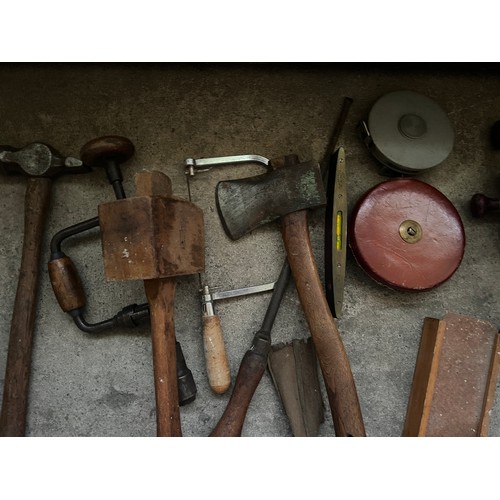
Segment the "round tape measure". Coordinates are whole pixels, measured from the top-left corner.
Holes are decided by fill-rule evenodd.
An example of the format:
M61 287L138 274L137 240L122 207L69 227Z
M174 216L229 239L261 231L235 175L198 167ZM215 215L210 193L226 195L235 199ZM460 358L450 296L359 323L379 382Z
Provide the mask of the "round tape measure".
M414 174L442 163L452 151L454 143L454 131L446 112L433 100L420 94L410 91L396 91L387 94L378 99L370 110L366 126L368 133L368 147L372 154L383 164L389 168L403 174Z
M444 194L428 184L413 178L400 178L383 182L372 188L359 199L352 212L349 225L349 243L358 264L376 281L396 289L415 291L422 291L436 287L450 278L459 266L464 254L465 238L463 223L455 207Z

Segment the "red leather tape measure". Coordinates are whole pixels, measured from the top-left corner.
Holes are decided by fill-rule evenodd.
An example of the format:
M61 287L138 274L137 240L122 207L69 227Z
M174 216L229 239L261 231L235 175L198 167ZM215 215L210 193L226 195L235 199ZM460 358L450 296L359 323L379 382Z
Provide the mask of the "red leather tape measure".
M465 243L465 235L462 221L456 209L447 197L435 188L419 180L401 178L383 182L372 188L359 199L350 217L349 230L349 244L358 263L375 281L396 289L414 291L423 291L436 287L450 278L458 268L464 255Z

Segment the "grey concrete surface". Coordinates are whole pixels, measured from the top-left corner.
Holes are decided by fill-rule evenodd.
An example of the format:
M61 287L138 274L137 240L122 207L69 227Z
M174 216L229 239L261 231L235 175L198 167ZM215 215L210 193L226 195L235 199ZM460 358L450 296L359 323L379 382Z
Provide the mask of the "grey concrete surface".
M492 151L488 141L489 127L500 118L500 68L494 66L398 65L317 65L235 64L231 65L3 64L0 82L1 143L19 147L34 141L45 141L67 155L78 155L82 145L94 137L111 134L127 136L136 146L136 156L123 166L126 194L133 194L133 174L142 169L159 169L171 177L175 195L188 197L182 162L187 158L253 153L271 157L294 152L304 159L320 159L346 95L354 99L340 142L347 151L349 209L366 190L383 180L378 167L357 136L355 128L378 97L393 90L408 89L434 98L447 112L457 133L454 151L443 164L418 176L440 190L454 203L463 220L467 239L464 260L452 279L430 292L409 295L375 284L348 255L344 310L338 325L349 356L368 436L401 436L424 316L441 317L450 311L470 315L499 325L500 232L498 216L479 221L472 218L467 204L476 191L500 198L500 152ZM27 436L154 436L156 431L151 346L148 326L132 331L117 330L97 335L84 334L58 306L46 272L49 240L60 229L96 215L98 203L114 199L103 172L95 171L89 175L61 178L54 182L44 241L27 421ZM192 200L204 209L206 233L206 280L223 289L268 282L276 279L285 256L277 224L269 224L234 242L224 235L215 207L214 191L217 181L261 172L255 166L215 169L192 180ZM222 414L231 392L216 396L208 386L201 337L201 318L197 276L178 278L175 305L176 331L199 391L194 402L180 409L184 436L207 436ZM3 388L10 321L19 269L23 230L24 179L11 177L0 180L1 227L0 260L0 384ZM110 316L127 304L145 302L142 282L112 283L105 282L98 231L69 240L63 245L78 267L87 295L87 319L94 322ZM269 293L215 303L221 319L233 379L267 308ZM245 419L243 436L291 436L291 429L268 372L259 384ZM272 333L273 343L308 337L308 330L293 284L289 286ZM311 239L321 273L323 269L323 210L318 210L310 215ZM495 404L489 434L500 437L500 405ZM327 410L320 436L334 436L331 416Z

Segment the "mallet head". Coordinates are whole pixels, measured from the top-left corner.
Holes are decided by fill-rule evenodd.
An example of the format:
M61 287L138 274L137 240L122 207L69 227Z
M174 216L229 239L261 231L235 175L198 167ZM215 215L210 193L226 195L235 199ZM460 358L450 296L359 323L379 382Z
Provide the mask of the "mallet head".
M204 271L204 226L202 210L192 203L172 196L170 179L164 174L156 171L150 172L143 171L136 175L137 196L102 204L98 206L105 273L107 280L140 280L157 279L198 273Z

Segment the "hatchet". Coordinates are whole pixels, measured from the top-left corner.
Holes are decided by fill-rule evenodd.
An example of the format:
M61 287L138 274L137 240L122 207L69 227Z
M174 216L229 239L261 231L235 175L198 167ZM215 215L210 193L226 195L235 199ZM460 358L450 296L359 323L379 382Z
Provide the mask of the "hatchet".
M280 218L282 236L292 274L314 344L325 384L334 425L336 436L365 436L365 430L355 384L346 351L325 296L310 242L307 215L308 209L325 206L326 200L319 164L311 161L299 163L293 166L277 168L261 175L243 179L222 181L217 184L216 191L217 208L226 234L234 241L263 224Z

